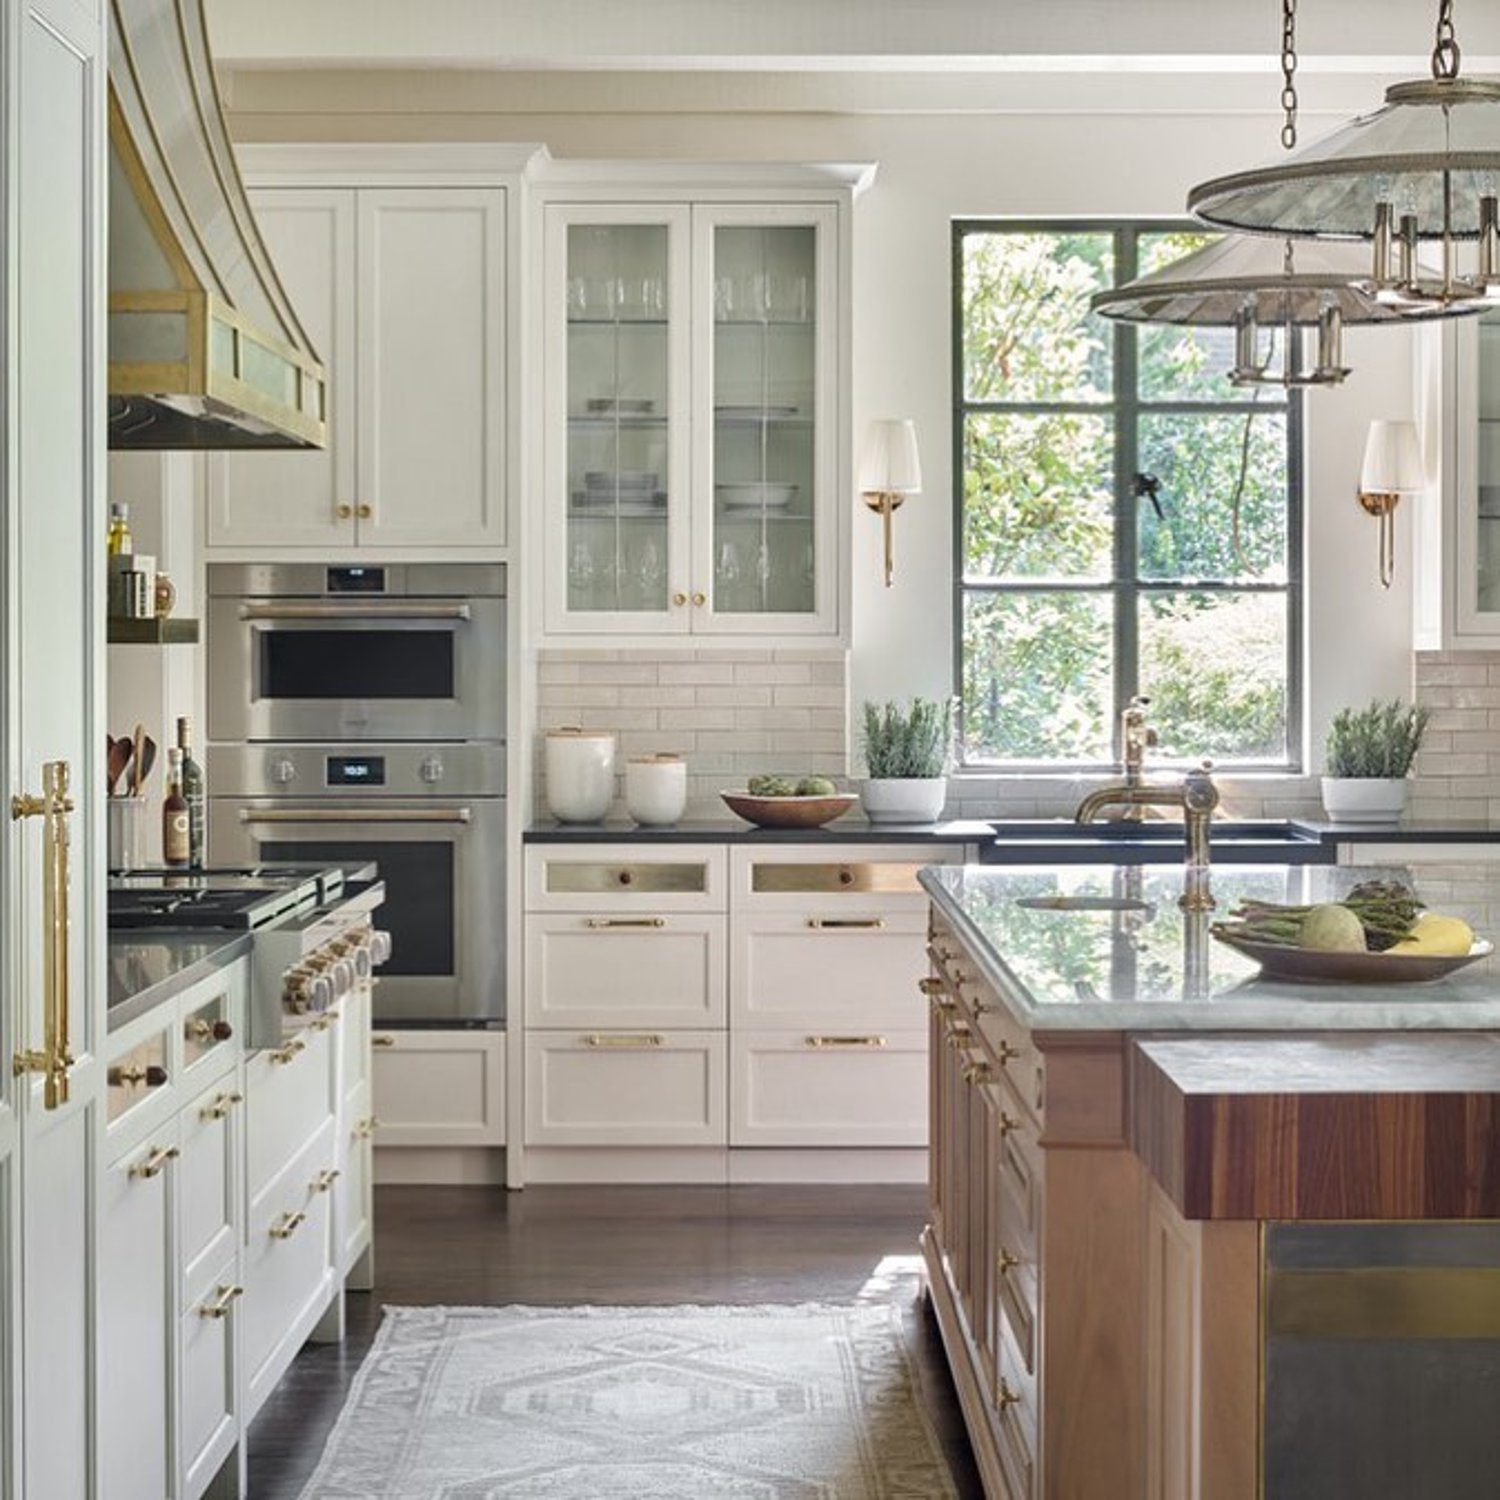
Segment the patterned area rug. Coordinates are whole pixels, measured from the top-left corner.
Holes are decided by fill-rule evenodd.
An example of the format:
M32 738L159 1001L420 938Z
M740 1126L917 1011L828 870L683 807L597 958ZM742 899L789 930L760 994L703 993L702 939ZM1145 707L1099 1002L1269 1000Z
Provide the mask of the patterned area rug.
M916 1394L898 1309L890 1305L638 1308L391 1308L302 1500L720 1500L942 1500L956 1493Z

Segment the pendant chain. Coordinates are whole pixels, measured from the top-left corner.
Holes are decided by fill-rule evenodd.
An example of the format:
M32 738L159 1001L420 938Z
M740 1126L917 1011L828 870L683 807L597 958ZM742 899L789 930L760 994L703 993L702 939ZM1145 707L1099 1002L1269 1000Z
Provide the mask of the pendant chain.
M1296 49L1296 0L1283 0L1282 10L1281 66L1283 82L1280 100L1284 113L1280 136L1283 147L1289 151L1296 145L1298 98L1295 85L1295 77L1298 61Z
M1456 39L1453 17L1453 0L1439 0L1434 46L1431 62L1431 68L1434 79L1444 81L1456 79L1460 71L1461 51Z

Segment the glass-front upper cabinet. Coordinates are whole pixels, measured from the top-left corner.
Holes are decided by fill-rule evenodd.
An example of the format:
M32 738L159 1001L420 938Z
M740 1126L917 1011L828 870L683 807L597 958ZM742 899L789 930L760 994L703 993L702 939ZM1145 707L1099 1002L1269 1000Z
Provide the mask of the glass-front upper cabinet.
M837 345L833 255L834 209L802 208L696 208L695 265L699 278L697 350L702 377L696 425L700 511L694 537L695 573L709 609L694 628L742 633L817 631L831 625L835 579L831 498L836 483L834 383Z
M688 495L690 480L688 397L691 375L689 344L689 214L684 207L550 206L546 214L547 289L545 342L548 608L549 629L635 631L687 630L689 623Z
M839 416L838 210L836 204L568 204L549 204L545 220L544 360L546 623L548 633L630 635L671 633L832 634L838 630L838 535Z

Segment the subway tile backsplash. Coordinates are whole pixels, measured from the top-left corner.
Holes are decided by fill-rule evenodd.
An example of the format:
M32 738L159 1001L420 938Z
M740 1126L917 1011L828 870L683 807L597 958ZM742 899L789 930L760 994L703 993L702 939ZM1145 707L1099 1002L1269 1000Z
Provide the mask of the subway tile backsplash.
M1500 653L1474 651L1416 652L1414 669L1416 702L1427 706L1431 714L1428 733L1417 762L1411 808L1413 817L1435 819L1500 819Z
M541 651L538 666L538 719L541 730L572 726L616 731L622 781L624 760L633 754L681 752L688 760L690 814L728 816L717 794L722 787L742 785L750 775L769 771L846 777L850 772L847 652L840 649L746 649L574 650L562 648ZM540 736L537 747L537 812L547 813Z

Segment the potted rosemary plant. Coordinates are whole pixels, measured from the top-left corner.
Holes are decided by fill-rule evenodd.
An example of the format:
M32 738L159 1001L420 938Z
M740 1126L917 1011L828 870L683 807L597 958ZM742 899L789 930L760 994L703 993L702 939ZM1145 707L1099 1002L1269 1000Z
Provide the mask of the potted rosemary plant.
M905 707L891 701L883 704L867 701L863 705L864 753L869 776L860 789L864 809L871 822L930 823L939 819L946 800L952 717L950 703L916 697Z
M1334 717L1325 746L1325 774L1322 781L1323 803L1330 819L1336 822L1382 823L1398 821L1406 808L1410 773L1427 726L1429 710L1416 706L1404 706L1398 701L1383 703L1377 700L1362 709L1346 708Z

